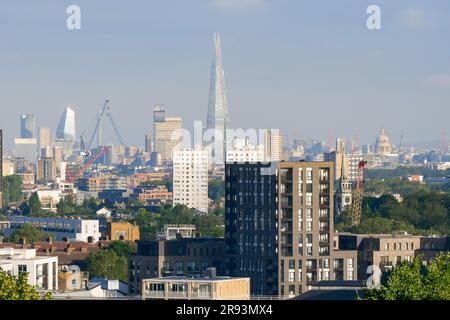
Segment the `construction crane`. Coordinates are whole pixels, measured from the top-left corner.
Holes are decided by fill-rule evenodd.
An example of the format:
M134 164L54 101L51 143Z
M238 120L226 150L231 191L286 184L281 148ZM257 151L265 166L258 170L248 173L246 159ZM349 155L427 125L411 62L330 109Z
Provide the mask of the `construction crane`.
M444 156L445 155L447 154L449 145L446 133L444 129L442 129L441 132L441 152Z
M359 145L360 128L359 130L358 128L352 140L351 149L352 147L352 154L354 154L358 151Z
M364 182L365 184L364 171L368 161L359 161L358 169L358 173L357 184L356 189L353 196L352 215L352 225L356 226L360 224L361 218L362 205L362 201L364 190Z
M76 181L83 175L85 171L91 167L99 157L103 155L108 149L108 147L104 147L92 157L76 174L74 177L68 170L66 173L66 179L68 182L72 182Z
M96 126L92 134L88 144L87 149L90 150L92 146L93 141L96 135L99 139L99 141L98 142L100 147L101 141L101 126L104 116L106 115L109 119L117 137L120 143L124 148L125 146L123 139L122 139L117 126L112 116L110 109L108 105L110 100L106 99L104 104L99 114L98 113L98 118Z
M87 151L86 148L86 146L85 141L83 137L84 137L85 131L83 131L83 132L80 136L80 149L83 151Z
M403 143L404 133L402 130L401 135L399 146L398 151L399 155L401 152L402 145Z

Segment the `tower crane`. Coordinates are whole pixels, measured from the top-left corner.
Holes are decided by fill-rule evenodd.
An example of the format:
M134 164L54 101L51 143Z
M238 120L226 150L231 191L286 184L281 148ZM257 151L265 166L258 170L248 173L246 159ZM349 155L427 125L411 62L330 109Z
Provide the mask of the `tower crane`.
M402 130L401 135L399 146L398 151L399 155L401 152L401 150L403 142L404 137L404 133Z
M352 213L352 225L356 226L360 224L361 219L362 203L362 199L363 197L365 180L364 175L364 171L368 161L364 161L364 160L359 162L358 169L358 174L356 190L355 190L353 198Z
M84 173L84 172L92 166L98 158L108 151L108 147L104 147L98 152L77 172L75 176L74 176L68 171L66 171L66 181L70 182L74 182L78 180Z
M117 126L112 116L110 108L108 105L110 101L109 99L106 99L104 104L99 114L98 113L98 118L95 129L94 130L89 141L87 148L89 150L91 149L93 141L96 135L99 136L101 131L101 126L103 119L106 115L109 119L116 135L120 143L124 148L126 146L125 145L122 138L120 134Z

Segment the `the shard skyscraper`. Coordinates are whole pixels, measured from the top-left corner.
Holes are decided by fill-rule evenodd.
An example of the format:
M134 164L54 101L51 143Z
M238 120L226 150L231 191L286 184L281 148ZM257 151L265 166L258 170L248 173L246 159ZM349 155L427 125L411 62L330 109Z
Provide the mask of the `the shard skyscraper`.
M222 62L221 42L219 33L214 33L214 57L212 65L209 102L206 129L215 133L211 141L214 142L210 145L213 149L211 153L215 164L223 164L225 159L226 145L226 131L229 125L229 119L224 72ZM214 131L210 130L215 129Z

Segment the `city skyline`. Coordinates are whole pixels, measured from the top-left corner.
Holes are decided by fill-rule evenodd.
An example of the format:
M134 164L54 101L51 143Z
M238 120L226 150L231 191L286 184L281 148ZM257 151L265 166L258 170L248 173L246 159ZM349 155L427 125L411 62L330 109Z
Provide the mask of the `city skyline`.
M145 133L152 128L152 106L161 102L173 114L183 118L183 127L191 129L195 120L203 120L207 110L212 42L211 35L220 31L227 61L227 83L230 112L234 128L279 128L288 139L314 137L325 141L330 137L345 137L349 142L357 130L361 130L361 143L372 143L380 127L384 126L393 143L398 144L402 130L405 134L405 144L440 140L441 129L446 129L447 106L450 102L449 83L450 64L443 57L448 55L450 48L440 40L449 31L450 23L443 15L450 5L443 1L426 4L415 1L401 1L394 4L379 0L382 11L382 31L368 31L365 25L365 3L355 7L328 3L325 10L320 9L321 4L301 3L286 3L285 7L276 5L273 1L260 0L238 5L225 1L190 2L172 1L196 17L208 17L199 23L180 19L176 12L166 21L157 15L170 9L169 4L139 3L131 9L111 4L107 15L101 15L102 4L78 1L83 13L83 27L79 32L65 29L65 6L43 1L39 6L19 3L19 11L5 3L2 15L8 22L8 29L1 28L0 32L10 44L4 51L1 66L10 77L0 77L0 83L6 92L0 99L1 109L9 112L2 117L6 149L11 150L13 138L18 137L17 117L20 112L36 114L36 126L48 125L54 135L59 114L68 106L73 106L77 114L78 132L91 131L95 124L95 116L105 97L111 98L112 111L121 122L124 139L129 144L140 144ZM323 126L315 126L304 118L319 118L324 111L330 112L330 117L322 120ZM22 21L18 13L31 11L35 14L28 20ZM115 142L113 135L105 132L106 142ZM47 22L35 25L38 18ZM131 14L122 17L122 9ZM140 116L130 117L129 110ZM370 122L366 118L367 111L371 113ZM22 67L10 69L15 63ZM18 110L17 115L9 111Z

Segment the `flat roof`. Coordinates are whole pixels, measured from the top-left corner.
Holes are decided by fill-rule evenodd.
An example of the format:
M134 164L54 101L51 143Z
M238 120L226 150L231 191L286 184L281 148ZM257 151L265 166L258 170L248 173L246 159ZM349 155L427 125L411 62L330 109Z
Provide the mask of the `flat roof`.
M171 281L186 282L216 282L225 281L246 280L250 280L250 278L248 277L234 277L220 276L209 278L202 277L200 278L191 277L177 276L170 276L168 277L152 278L144 279L141 281L158 282L166 282Z

